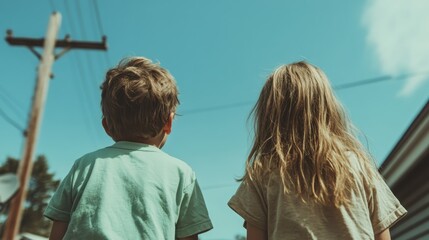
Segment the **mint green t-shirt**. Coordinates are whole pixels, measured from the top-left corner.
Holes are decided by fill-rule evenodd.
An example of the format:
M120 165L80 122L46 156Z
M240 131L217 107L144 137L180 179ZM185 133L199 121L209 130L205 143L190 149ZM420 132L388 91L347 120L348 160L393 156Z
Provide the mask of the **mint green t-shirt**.
M170 156L154 146L130 142L118 142L111 146L88 154L76 161L71 170L58 188L45 211L45 216L53 220L70 222L64 239L172 239L185 237L211 230L212 226L204 200L193 170L184 162Z

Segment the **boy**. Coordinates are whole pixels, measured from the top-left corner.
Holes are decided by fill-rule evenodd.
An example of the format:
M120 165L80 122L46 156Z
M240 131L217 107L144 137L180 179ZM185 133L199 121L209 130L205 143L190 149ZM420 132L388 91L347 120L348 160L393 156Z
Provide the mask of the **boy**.
M177 90L174 79L167 70L145 58L136 57L122 60L117 67L109 70L102 85L101 104L103 116L102 124L106 132L116 143L111 146L85 155L77 160L69 173L62 182L45 211L45 216L54 221L50 239L185 239L189 240L198 239L198 234L210 230L212 227L201 191L191 168L185 163L160 151L171 131L176 108L179 103Z

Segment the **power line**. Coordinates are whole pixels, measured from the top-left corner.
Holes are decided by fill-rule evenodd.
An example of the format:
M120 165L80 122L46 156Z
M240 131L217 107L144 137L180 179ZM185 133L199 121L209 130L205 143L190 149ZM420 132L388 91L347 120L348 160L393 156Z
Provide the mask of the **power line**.
M392 75L388 75L372 78L357 81L349 83L339 85L332 87L336 90L340 90L352 88L381 82L392 80L397 80L415 76L424 74L426 73L416 73L414 74L405 74L396 76Z
M14 127L18 130L24 135L25 135L25 131L26 132L24 128L20 126L20 124L15 121L10 117L1 109L0 110L0 115L3 119Z
M91 75L90 77L91 77L93 83L98 87L100 86L100 84L97 80L97 75L95 73L95 68L92 61L91 61L89 53L85 52L87 53L86 56L87 61L89 69L91 70L89 71Z
M3 100L10 109L12 109L17 117L26 119L25 118L24 115L25 115L22 109L24 109L20 106L19 106L17 102L6 92L0 87L0 99L4 99Z
M84 64L82 64L83 60L82 61L83 56L79 54L74 56L76 64L77 71L79 74L80 83L79 85L83 91L79 91L81 97L79 98L81 109L83 109L85 117L83 118L86 123L85 126L87 128L87 132L91 137L95 144L97 137L95 136L97 132L95 128L94 123L91 118L91 110L90 106L95 104L85 104L85 102L93 102L94 100L90 90L91 89L88 85L87 77L84 73ZM79 20L77 25L80 26L80 32L83 37L86 37L86 33L83 22L83 18L80 5L78 0L76 0L76 7ZM68 19L71 28L75 35L78 31L79 27L76 27L73 22L69 4L68 5L67 0L64 0ZM86 53L86 61L92 76L91 78L94 83L99 87L94 75L94 67L89 57L89 53Z
M21 114L16 108L12 107L13 106L9 104L11 103L6 100L8 99L3 98L3 99L6 104L6 106L10 106L8 107L16 114L14 115L20 118L24 118ZM0 96L1 98L1 94Z
M86 38L86 32L84 27L83 18L81 10L81 8L79 0L75 0L78 17L78 25L80 25L81 32L83 37Z
M385 75L387 76L383 76L367 79L358 81L339 85L332 87L336 90L340 90L352 88L370 84L372 84L384 81L392 80L394 77L390 75Z
M104 35L104 32L102 24L101 17L98 4L97 1L98 0L94 0L92 1L94 9L96 14L95 13L96 18L100 33L102 34L100 35Z
M49 0L51 9L53 13L56 9L56 8L53 0Z
M72 21L71 16L72 16L71 14L70 7L68 3L68 0L64 0L64 3L67 15L68 21L69 27L70 25L70 30L72 34L77 34L76 28L75 27Z
M106 63L107 66L110 67L112 65L110 59L109 52L106 51L104 54L104 59Z
M79 78L81 83L80 85L83 89L83 94L80 90L79 93L84 96L80 98L79 97L80 102L83 107L86 116L84 119L86 122L85 126L86 126L91 134L94 143L98 142L96 140L97 138L95 137L96 133L95 126L94 128L94 123L91 119L91 109L90 105L94 105L92 104L86 104L84 103L83 99L87 100L85 102L92 102L90 95L90 91L91 92L88 87L88 83L83 72L83 67L82 62L78 60L77 56L75 56L75 60L78 71L80 76Z
M89 31L91 32L98 36L103 36L103 35L99 26L96 14L96 11L94 5L89 3L90 5L90 10L91 12L95 12L95 14L90 14L90 16L94 19L90 19L89 22L92 24L94 31Z
M215 111L227 109L240 107L249 105L255 102L251 101L242 101L244 102L240 102L229 104L215 106L202 108L198 108L180 112L180 114L185 115L189 115L199 113Z
M105 34L101 18L101 16L98 3L97 0L92 0L93 6L95 13L96 19L100 33L101 35L105 36ZM109 53L107 50L104 54L104 61L105 61L107 66L110 66L111 64L110 60Z
M427 75L429 72L422 72L420 73L412 73L400 75L396 76L390 75L381 76L373 78L365 79L349 83L333 86L333 89L338 91L353 88L376 83L386 81L403 79L420 75ZM254 104L254 101L244 101L240 102L209 107L199 108L189 110L185 110L180 113L183 115L189 115L201 113L221 110L240 107L249 105Z
M1 92L4 96L5 97L10 99L8 100L10 100L16 105L18 106L16 107L22 107L20 106L18 105L23 105L23 102L19 100L21 99L16 98L12 97L15 95L10 93L12 92L10 92L5 88L0 85L0 94Z
M83 16L82 14L80 2L77 0L76 1L76 5L79 23L81 32L83 37L86 38L86 31L84 27ZM95 69L89 55L90 54L86 52L86 60L90 69L90 73L92 76L90 77L95 84L96 85L98 86L98 83L94 74L95 73L94 69ZM96 21L100 21L100 22L99 24L101 28L101 20L99 19L99 15L98 10L96 12L98 16L98 20ZM102 31L102 29L99 30ZM94 5L97 6L99 5Z

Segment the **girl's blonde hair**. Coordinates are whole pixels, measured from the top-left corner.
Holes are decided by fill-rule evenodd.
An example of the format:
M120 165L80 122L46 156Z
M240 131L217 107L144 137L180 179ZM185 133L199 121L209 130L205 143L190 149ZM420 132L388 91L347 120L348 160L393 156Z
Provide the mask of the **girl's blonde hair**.
M343 204L348 204L350 199L350 191L356 188L355 177L363 178L364 181L371 183L373 178L378 176L371 157L362 146L355 136L353 126L349 121L341 105L334 95L328 80L323 71L308 63L303 61L279 67L269 76L251 113L254 117L255 133L254 142L246 163L246 171L244 176L241 180L245 181L263 178L272 173L279 173L285 192L294 191L304 202L311 200L317 203L328 206L333 204L337 207ZM361 169L362 173L356 173L357 169ZM352 161L352 157L357 160Z

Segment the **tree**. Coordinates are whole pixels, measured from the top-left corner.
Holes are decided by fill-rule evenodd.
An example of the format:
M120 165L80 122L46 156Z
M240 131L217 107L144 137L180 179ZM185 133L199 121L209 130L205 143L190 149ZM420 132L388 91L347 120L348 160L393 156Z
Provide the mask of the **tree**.
M51 221L47 220L42 214L47 206L49 200L57 188L60 181L54 179L54 174L48 172L49 167L45 156L41 155L38 156L33 164L33 169L28 190L23 217L22 219L20 231L32 233L44 236L48 236L51 228ZM0 174L9 173L16 173L20 162L16 159L9 157L0 168Z
M241 235L236 235L235 238L235 240L244 240L247 238L245 236Z

